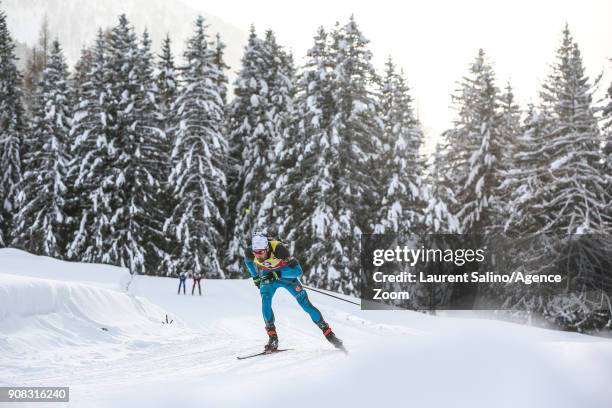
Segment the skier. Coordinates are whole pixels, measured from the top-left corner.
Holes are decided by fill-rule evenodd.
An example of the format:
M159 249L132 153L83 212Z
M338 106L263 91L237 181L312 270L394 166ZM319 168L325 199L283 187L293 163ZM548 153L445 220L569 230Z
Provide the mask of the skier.
M193 278L192 294L193 296L197 283L198 291L199 289L199 293L200 297L202 293L201 290L200 281L202 277L201 273L199 272L195 272L193 275L192 280Z
M303 272L297 260L291 255L286 247L278 240L266 237L263 233L255 233L252 238L251 251L245 251L247 254L244 261L255 284L259 288L262 300L262 310L265 323L265 328L269 337L269 341L265 347L265 351L272 352L278 349L278 338L274 322L274 314L272 308L272 299L277 289L281 287L288 290L305 312L309 314L314 323L321 329L327 340L337 348L345 351L342 341L335 335L329 325L325 322L321 313L309 300L306 292L298 279Z
M181 287L182 285L183 290L183 294L185 294L185 290L187 275L185 272L180 272L179 276L178 274L179 282L178 293L176 294L180 294Z

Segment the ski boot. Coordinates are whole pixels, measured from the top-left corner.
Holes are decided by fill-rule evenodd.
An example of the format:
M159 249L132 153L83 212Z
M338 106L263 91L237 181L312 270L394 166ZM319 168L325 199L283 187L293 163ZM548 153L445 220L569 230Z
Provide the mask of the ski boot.
M344 346L342 341L334 334L330 327L325 321L320 321L322 322L317 323L318 326L322 331L327 340L336 348L348 354L348 353Z
M278 349L278 339L276 331L274 325L267 325L266 328L267 333L269 337L269 339L268 343L264 346L264 351L268 353L272 353Z

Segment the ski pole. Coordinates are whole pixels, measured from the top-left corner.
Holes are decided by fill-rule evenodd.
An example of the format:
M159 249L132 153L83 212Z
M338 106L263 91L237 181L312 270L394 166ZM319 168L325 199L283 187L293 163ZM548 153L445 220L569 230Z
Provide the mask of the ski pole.
M307 285L304 285L302 284L303 287L310 290L332 297L355 305L361 306L360 303L355 302L333 295L318 289L312 287Z

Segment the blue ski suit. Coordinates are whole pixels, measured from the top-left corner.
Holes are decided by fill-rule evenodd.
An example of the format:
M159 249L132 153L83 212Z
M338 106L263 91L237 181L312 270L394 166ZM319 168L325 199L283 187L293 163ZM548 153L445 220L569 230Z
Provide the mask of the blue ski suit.
M179 278L179 282L178 293L180 294L181 287L183 288L183 292L185 295L185 290L187 275L185 272L181 272L178 276Z
M281 287L287 290L294 297L305 312L309 314L313 322L319 324L323 319L321 313L310 301L298 278L303 274L302 267L298 264L292 267L287 264L292 258L286 248L280 241L268 238L268 244L269 250L267 259L263 260L257 259L250 251L246 251L247 255L244 262L252 278L260 277L260 291L262 302L262 311L264 320L267 326L274 324L274 314L272 308L272 299L277 289ZM273 272L280 276L278 278L273 278Z

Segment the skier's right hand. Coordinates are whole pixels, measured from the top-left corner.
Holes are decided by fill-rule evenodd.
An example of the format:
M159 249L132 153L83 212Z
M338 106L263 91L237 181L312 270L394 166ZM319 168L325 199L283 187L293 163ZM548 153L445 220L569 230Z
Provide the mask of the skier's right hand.
M258 276L254 277L253 276L253 281L256 287L259 288L260 288L261 278Z

